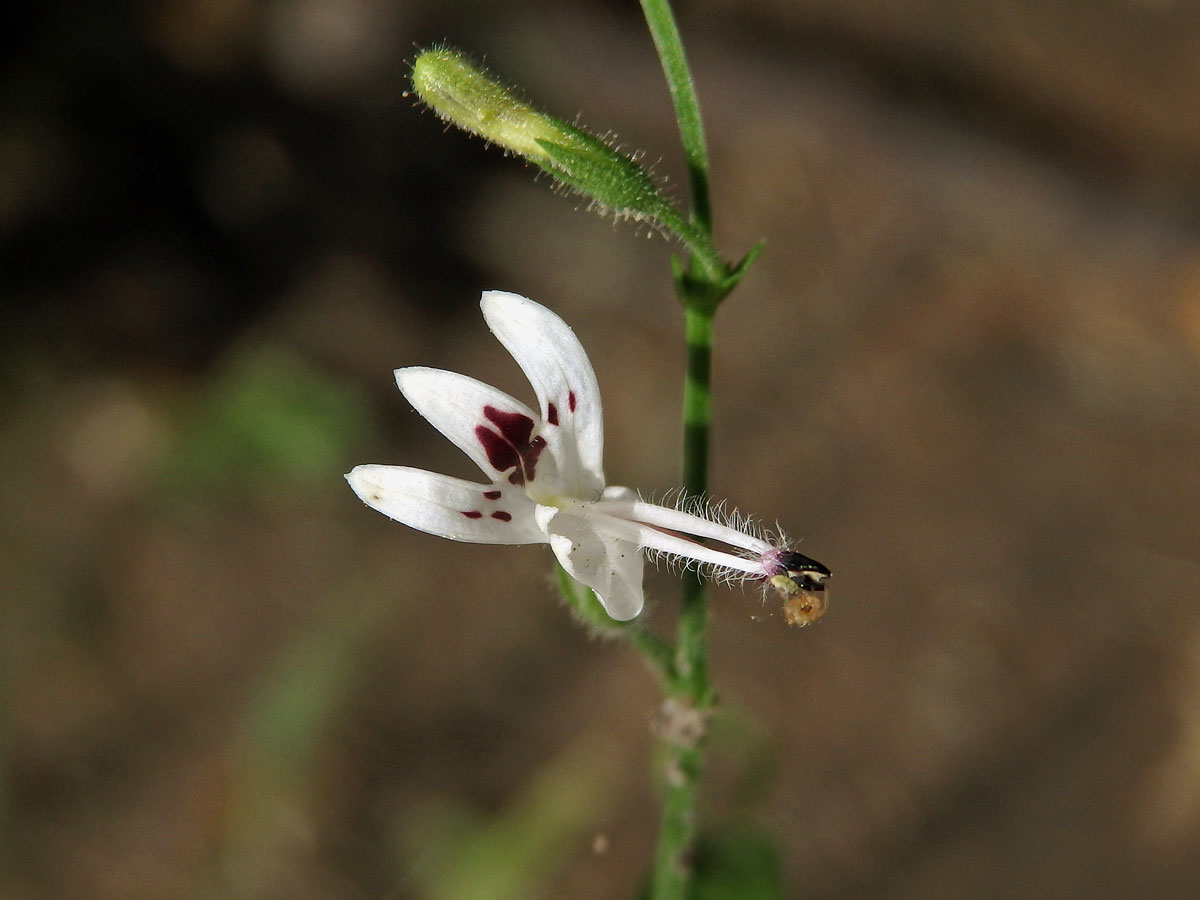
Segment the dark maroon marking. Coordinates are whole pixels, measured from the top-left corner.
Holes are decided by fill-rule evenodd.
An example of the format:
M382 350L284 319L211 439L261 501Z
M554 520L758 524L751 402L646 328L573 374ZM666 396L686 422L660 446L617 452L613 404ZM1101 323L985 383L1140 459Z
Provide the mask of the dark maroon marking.
M519 465L520 459L518 452L513 446L505 441L502 436L484 426L475 426L475 435L482 445L489 462L496 470L502 472Z
M559 425L559 419L557 407L552 403L548 404L547 419L548 424L556 426Z
M528 442L533 429L534 421L530 418L520 413L506 412L489 405L484 407L484 417L495 425L506 440L516 447L521 447Z
M538 457L546 445L545 439L539 436L531 439L534 423L531 418L522 414L506 412L489 405L483 408L484 417L494 426L496 430L483 425L476 426L474 432L484 450L490 464L499 472L514 470L508 477L510 484L521 485L533 479Z
M568 403L569 409L573 414L576 410L577 402L575 393L573 391L569 391L568 396Z
M484 499L493 500L498 500L502 495L502 491L498 490L491 490L483 492Z
M470 519L478 519L482 517L483 513L477 510L470 511L462 511L461 514Z
M492 518L504 522L509 522L512 518L511 514L505 511L496 511L490 514Z

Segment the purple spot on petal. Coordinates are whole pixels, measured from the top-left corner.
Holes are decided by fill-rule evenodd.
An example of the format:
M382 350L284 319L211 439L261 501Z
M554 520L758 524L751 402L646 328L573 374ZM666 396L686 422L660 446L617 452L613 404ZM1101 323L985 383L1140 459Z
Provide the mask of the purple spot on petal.
M573 391L569 391L568 396L568 404L569 410L573 413L576 411L577 401L575 393Z
M507 478L511 484L522 485L533 479L538 457L547 444L543 437L532 437L534 424L531 418L523 414L504 411L490 405L483 407L484 416L495 428L482 425L476 426L474 432L484 450L490 464L500 473L513 469Z
M498 500L502 495L502 491L496 490L490 490L483 493L484 498L491 500Z
M511 514L505 511L496 511L491 514L491 518L504 522L509 522L512 518Z
M533 429L534 421L524 414L507 412L488 405L483 408L484 417L495 425L503 438L515 447L519 448L528 442Z
M477 510L470 511L462 511L461 514L470 519L478 519L482 517L483 513Z
M555 426L559 425L559 417L557 408L555 404L551 403L548 404L547 417L546 417L548 424Z
M482 446L490 464L498 471L503 472L518 465L520 460L517 450L500 435L486 427L481 425L474 429L475 434Z

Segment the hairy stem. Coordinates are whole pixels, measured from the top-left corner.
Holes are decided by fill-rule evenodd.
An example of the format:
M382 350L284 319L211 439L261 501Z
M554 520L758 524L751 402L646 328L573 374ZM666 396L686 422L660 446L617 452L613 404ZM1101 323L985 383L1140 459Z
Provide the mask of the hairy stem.
M688 231L695 237L687 242L692 252L688 274L677 268L675 282L684 309L687 350L683 405L683 487L690 496L704 496L707 491L709 433L711 418L711 355L715 309L729 270L713 247L707 151L698 102L677 26L667 0L640 0L665 73L676 114L688 168L692 204ZM692 880L692 853L697 831L697 792L704 759L704 721L716 698L708 676L707 594L697 572L691 570L684 578L673 678L668 681L668 697L663 710L664 794L660 835L651 890L651 900L686 900ZM679 727L672 717L692 717L699 727Z
M704 756L703 726L716 698L708 675L707 595L697 571L685 572L673 677L668 686L670 695L664 708L665 787L660 835L651 895L654 900L682 900L689 895L691 876L691 852L696 838L698 789ZM684 388L684 427L683 486L690 495L703 496L707 487L708 450L711 409L710 376L713 327L713 309L684 298L687 345L687 365ZM669 720L673 717L693 717L697 727L682 726Z
M679 125L681 140L687 161L692 202L692 220L703 232L712 235L712 221L708 174L708 157L699 105L678 29L668 0L641 0L641 5L663 67Z
M685 220L671 209L660 221L682 238L691 252L686 267L675 257L671 258L676 291L684 309L687 346L683 404L683 487L689 496L706 496L711 418L711 362L715 313L720 303L738 283L763 247L760 242L735 267L725 263L715 248L709 182L709 162L698 99L669 0L640 0L665 74L675 111L688 169L691 198L690 216ZM692 854L697 834L697 796L704 761L706 720L717 699L708 673L707 594L696 570L685 574L675 653L663 709L664 793L661 827L650 896L651 900L685 900L693 894Z
M713 311L684 303L687 347L683 408L684 443L683 452L683 488L689 495L699 497L707 492L709 436L711 417L711 354L713 335ZM708 678L707 641L707 593L697 571L687 571L683 586L681 617L679 623L676 667L681 692L699 709L710 708L715 698Z

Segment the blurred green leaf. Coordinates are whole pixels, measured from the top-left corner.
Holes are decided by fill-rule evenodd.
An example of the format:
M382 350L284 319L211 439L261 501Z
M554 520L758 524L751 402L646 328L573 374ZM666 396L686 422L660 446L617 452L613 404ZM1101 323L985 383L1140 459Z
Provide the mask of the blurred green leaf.
M615 796L618 774L611 748L591 740L572 744L534 776L519 796L499 815L480 824L464 810L442 809L441 814L423 818L419 833L410 833L409 842L426 863L415 874L422 883L423 895L433 900L520 900L537 895L573 852L586 845L596 833L596 826Z
M273 780L293 782L299 772L306 770L324 733L361 669L365 650L376 640L382 618L393 608L389 602L350 602L342 596L307 622L283 644L261 677L243 714L241 751L247 768L269 771Z
M330 597L328 603L286 639L265 668L243 710L237 735L232 746L230 781L222 864L227 876L249 896L255 893L245 887L253 884L296 851L290 845L300 822L308 821L312 789L320 767L321 750L362 669L363 660L378 639L385 619L395 613L395 599L368 585L350 585Z
M166 489L173 495L191 495L256 489L274 494L282 490L337 485L353 443L360 441L370 425L366 403L356 390L314 367L285 347L255 344L229 359L212 377L195 406L180 422L177 441L162 470Z

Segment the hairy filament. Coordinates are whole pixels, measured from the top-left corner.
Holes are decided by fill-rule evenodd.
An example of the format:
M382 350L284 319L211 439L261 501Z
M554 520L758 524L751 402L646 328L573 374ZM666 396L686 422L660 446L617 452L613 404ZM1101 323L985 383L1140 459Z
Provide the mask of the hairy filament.
M594 504L597 512L700 538L715 540L750 553L758 558L775 548L767 541L734 528L682 510L659 506L639 500L601 500Z

